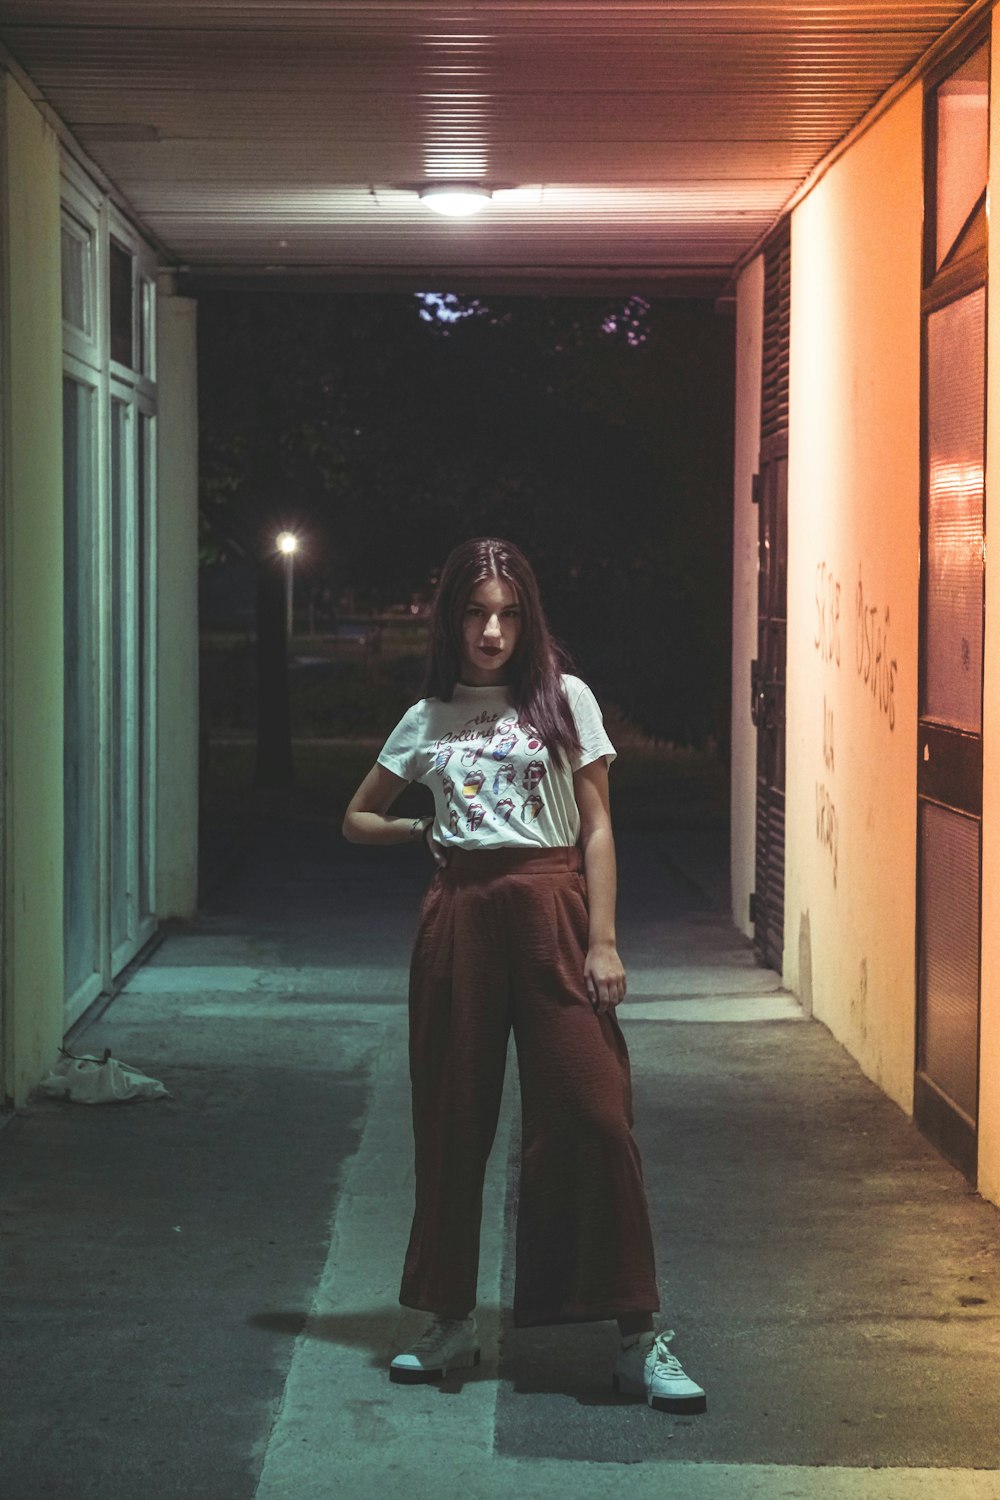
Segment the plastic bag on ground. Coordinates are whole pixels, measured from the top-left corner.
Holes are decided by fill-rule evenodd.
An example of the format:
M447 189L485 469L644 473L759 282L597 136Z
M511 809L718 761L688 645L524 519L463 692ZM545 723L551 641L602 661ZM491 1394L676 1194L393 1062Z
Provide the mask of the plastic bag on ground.
M63 1097L77 1103L96 1104L169 1097L169 1092L161 1082L114 1058L106 1051L103 1058L87 1055L76 1056L66 1053L62 1055L47 1078L39 1086L41 1091L52 1097Z

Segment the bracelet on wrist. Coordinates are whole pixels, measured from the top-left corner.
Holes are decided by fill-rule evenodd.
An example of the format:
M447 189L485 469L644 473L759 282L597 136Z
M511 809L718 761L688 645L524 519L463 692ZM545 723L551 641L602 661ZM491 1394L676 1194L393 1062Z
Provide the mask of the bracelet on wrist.
M411 841L416 841L423 835L426 830L427 824L425 818L419 817L412 821L410 831L410 837Z

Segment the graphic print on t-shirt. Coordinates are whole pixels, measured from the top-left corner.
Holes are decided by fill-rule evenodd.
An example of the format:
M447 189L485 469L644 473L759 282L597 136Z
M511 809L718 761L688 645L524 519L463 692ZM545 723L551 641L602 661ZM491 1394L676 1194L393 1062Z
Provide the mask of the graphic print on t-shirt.
M515 769L512 763L508 761L499 767L494 776L492 784L492 790L495 796L511 785L515 777Z
M508 728L491 750L493 760L502 761L510 754L516 743L516 735L512 734Z
M462 790L465 797L470 798L476 797L485 780L484 773L476 769L465 773Z
M542 761L535 759L530 762L525 769L522 780L522 784L526 791L530 793L538 786L542 779L546 775L547 769Z
M600 707L587 685L568 673L561 679L578 741L557 765L534 725L513 706L505 688L456 684L451 699L423 698L409 708L390 735L378 757L379 764L406 782L422 782L434 792L435 836L445 846L461 845L469 849L571 847L579 840L580 820L573 779L578 770L602 758L609 767L616 753L603 724ZM482 823L470 829L470 810L475 802L482 808ZM472 824L479 820L478 808L472 811Z
M536 794L532 794L526 798L522 808L521 818L523 822L534 821L539 815L543 809L542 799Z
M437 741L434 748L434 773L442 777L442 788L449 811L447 837L461 839L463 832L476 833L490 815L495 822L508 824L516 813L521 823L533 823L545 811L545 802L538 789L549 771L546 762L538 757L545 745L534 726L509 713L500 714L483 711ZM482 767L484 755L496 766L491 777ZM461 770L452 775L455 763ZM531 760L519 759L530 754Z

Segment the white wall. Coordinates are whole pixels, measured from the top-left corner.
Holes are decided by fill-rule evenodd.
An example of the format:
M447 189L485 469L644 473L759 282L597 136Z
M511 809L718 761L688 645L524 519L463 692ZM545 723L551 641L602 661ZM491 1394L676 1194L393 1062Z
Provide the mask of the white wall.
M835 164L793 214L789 514L785 978L793 989L800 985L800 939L808 930L813 1010L888 1094L905 1109L912 1109L915 1023L915 839L920 470L920 376L922 173L922 89L912 88Z
M156 692L157 733L155 890L154 909L158 918L193 916L197 905L198 845L198 451L196 302L172 295L168 277L163 279L158 297L158 348L157 635Z
M53 1060L62 1037L63 975L63 716L62 342L60 255L60 168L57 138L16 83L0 73L5 166L0 221L4 227L6 346L4 433L3 680L5 733L3 878L4 1052L3 1092L20 1104Z
M758 507L752 502L752 479L759 467L764 278L764 257L758 257L744 269L737 286L736 337L736 396L734 486L732 664L731 751L731 883L733 919L748 937L754 932L749 917L749 900L755 884L756 731L750 717L750 665L757 652Z

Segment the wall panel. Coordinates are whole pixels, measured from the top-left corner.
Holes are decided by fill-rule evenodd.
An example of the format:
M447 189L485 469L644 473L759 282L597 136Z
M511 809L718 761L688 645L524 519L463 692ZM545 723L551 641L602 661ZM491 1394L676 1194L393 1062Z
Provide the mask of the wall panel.
M5 226L7 402L5 411L3 609L5 754L4 807L4 1092L20 1103L54 1058L62 1035L63 937L63 737L62 361L59 155L56 137L12 78L0 74L5 165L1 221Z
M813 1009L887 1093L905 1109L912 1108L915 999L915 784L920 466L920 262L922 207L922 92L917 86L904 95L831 169L793 214L789 541L788 734L785 976L794 989L811 983Z

